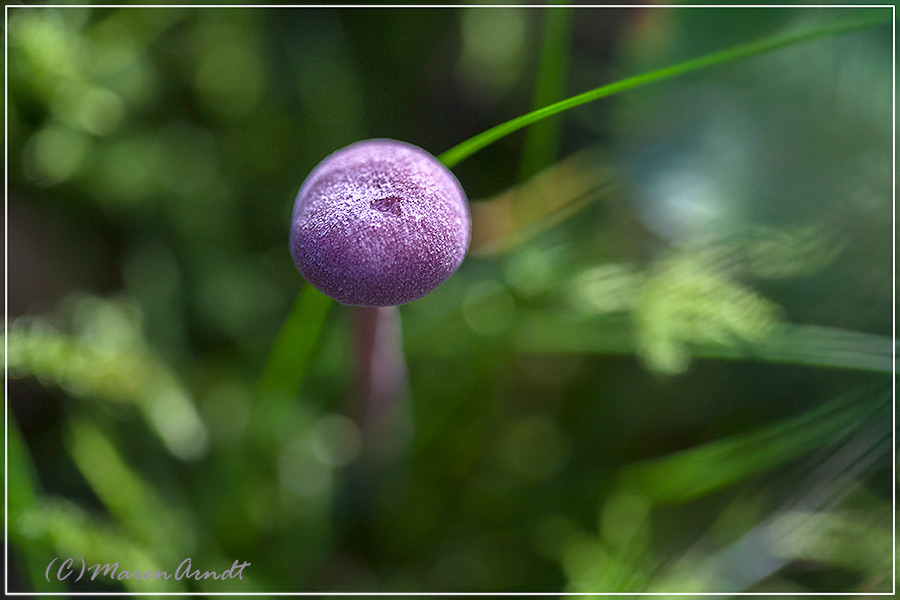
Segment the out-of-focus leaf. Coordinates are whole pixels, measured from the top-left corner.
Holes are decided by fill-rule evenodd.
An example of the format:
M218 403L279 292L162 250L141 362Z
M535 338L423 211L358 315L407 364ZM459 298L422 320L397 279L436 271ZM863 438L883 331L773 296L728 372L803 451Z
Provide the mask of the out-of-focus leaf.
M652 369L667 373L676 373L686 370L690 355L688 346L692 344L722 345L751 344L764 342L773 329L778 315L777 307L757 294L720 274L692 254L678 254L656 264L641 286L634 311L635 333L638 351Z
M170 451L179 458L194 459L206 452L207 434L188 393L178 380L175 374L147 345L139 326L139 317L125 304L93 298L82 298L75 303L71 314L73 334L59 332L45 320L37 319L30 323L14 323L8 334L8 363L11 377L35 376L40 380L57 384L75 397L136 405Z
M84 419L77 419L70 424L68 439L69 450L77 467L115 521L116 528L105 532L112 544L122 548L123 553L130 553L134 559L127 561L116 557L124 568L133 568L174 569L185 559L201 548L206 559L217 564L219 572L231 566L230 559L222 555L208 540L200 539L195 518L176 499L164 497L144 481L139 473L128 464L112 440L97 427ZM64 535L70 543L76 543L78 535L61 525L59 531L45 530L51 535ZM199 584L205 589L219 589L215 580L205 580ZM243 584L249 590L258 589L251 573ZM60 523L71 517L71 513L59 513ZM100 554L98 550L87 547L83 554ZM217 570L211 567L205 568L194 564L202 570ZM92 543L93 538L87 537L86 542ZM143 559L153 557L152 563Z
M174 579L174 571L178 563L171 565L163 565L154 558L154 553L140 546L108 523L99 519L93 519L82 510L69 502L56 499L47 499L37 503L18 515L10 524L10 529L20 539L52 549L53 555L59 558L54 565L58 569L62 561L69 557L75 558L74 573L68 578L75 580L82 567L80 558L84 559L86 568L82 580L89 582L94 571L89 567L99 564L97 579L104 579L102 568L107 564L119 564L117 571L140 569L142 572L168 570L172 577L147 580L128 578L120 581L129 592L163 592L184 590L184 582ZM47 567L43 564L38 582L34 582L40 588L47 589L47 584L43 571ZM112 580L106 575L106 583Z
M471 255L484 256L505 253L580 211L594 201L608 193L615 181L613 173L604 163L602 158L591 152L582 152L560 161L523 183L491 198L471 204L473 229L472 234ZM521 214L519 210L523 204L533 208Z
M97 496L129 537L152 549L156 556L175 560L180 553L190 552L196 541L191 521L174 509L175 501L164 502L157 492L144 481L125 460L116 446L98 427L82 417L70 423L67 444L74 462Z

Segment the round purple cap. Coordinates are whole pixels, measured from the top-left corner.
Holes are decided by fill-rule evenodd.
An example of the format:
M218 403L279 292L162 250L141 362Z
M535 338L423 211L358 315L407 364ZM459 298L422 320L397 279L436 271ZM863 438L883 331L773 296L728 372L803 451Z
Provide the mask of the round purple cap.
M432 155L413 145L389 139L375 139L355 143L329 155L310 173L298 193L292 214L290 240L291 253L298 270L315 288L343 304L363 306L386 306L403 304L424 296L446 280L461 264L469 247L471 222L465 193L452 173Z

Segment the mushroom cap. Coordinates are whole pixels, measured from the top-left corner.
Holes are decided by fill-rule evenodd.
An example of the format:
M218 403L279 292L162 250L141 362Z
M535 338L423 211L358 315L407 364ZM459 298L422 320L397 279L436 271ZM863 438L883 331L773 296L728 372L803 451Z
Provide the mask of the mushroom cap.
M295 201L291 223L290 248L297 270L317 289L343 304L363 306L387 306L403 304L424 296L446 280L459 266L465 257L470 241L471 221L465 194L455 176L432 155L413 145L391 139L376 139L354 143L331 154L315 167L303 183Z

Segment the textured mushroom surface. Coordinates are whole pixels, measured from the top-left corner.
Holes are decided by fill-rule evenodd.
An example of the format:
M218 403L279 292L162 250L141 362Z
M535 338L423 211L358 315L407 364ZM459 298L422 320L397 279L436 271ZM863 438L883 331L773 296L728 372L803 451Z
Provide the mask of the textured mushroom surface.
M453 174L434 157L416 146L394 140L378 139L354 143L328 156L311 172L300 189L293 209L290 237L291 254L300 273L317 289L343 304L365 306L400 305L422 297L446 280L460 265L469 247L471 223L465 194Z

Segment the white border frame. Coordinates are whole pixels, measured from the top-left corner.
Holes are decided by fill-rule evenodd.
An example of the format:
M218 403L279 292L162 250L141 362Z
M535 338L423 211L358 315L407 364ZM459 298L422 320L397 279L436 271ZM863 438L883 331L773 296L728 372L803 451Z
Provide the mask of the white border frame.
M68 5L47 4L43 5L4 5L4 383L4 595L17 597L38 596L274 596L663 596L892 596L896 594L897 569L896 558L896 505L897 483L896 412L896 191L896 4L838 4L702 5L682 4L674 5L654 4L562 5L480 4L474 5L458 4L412 5L389 4L381 5L335 4L286 5L258 4L178 4L166 5L144 4L76 4ZM892 369L892 572L892 590L887 592L578 592L367 592L130 592L9 592L9 583L8 442L9 403L8 388L8 267L9 263L8 200L9 165L8 142L8 25L9 9L19 7L32 9L47 8L327 8L366 8L373 9L396 8L593 8L663 8L672 9L695 8L891 8L892 12Z

